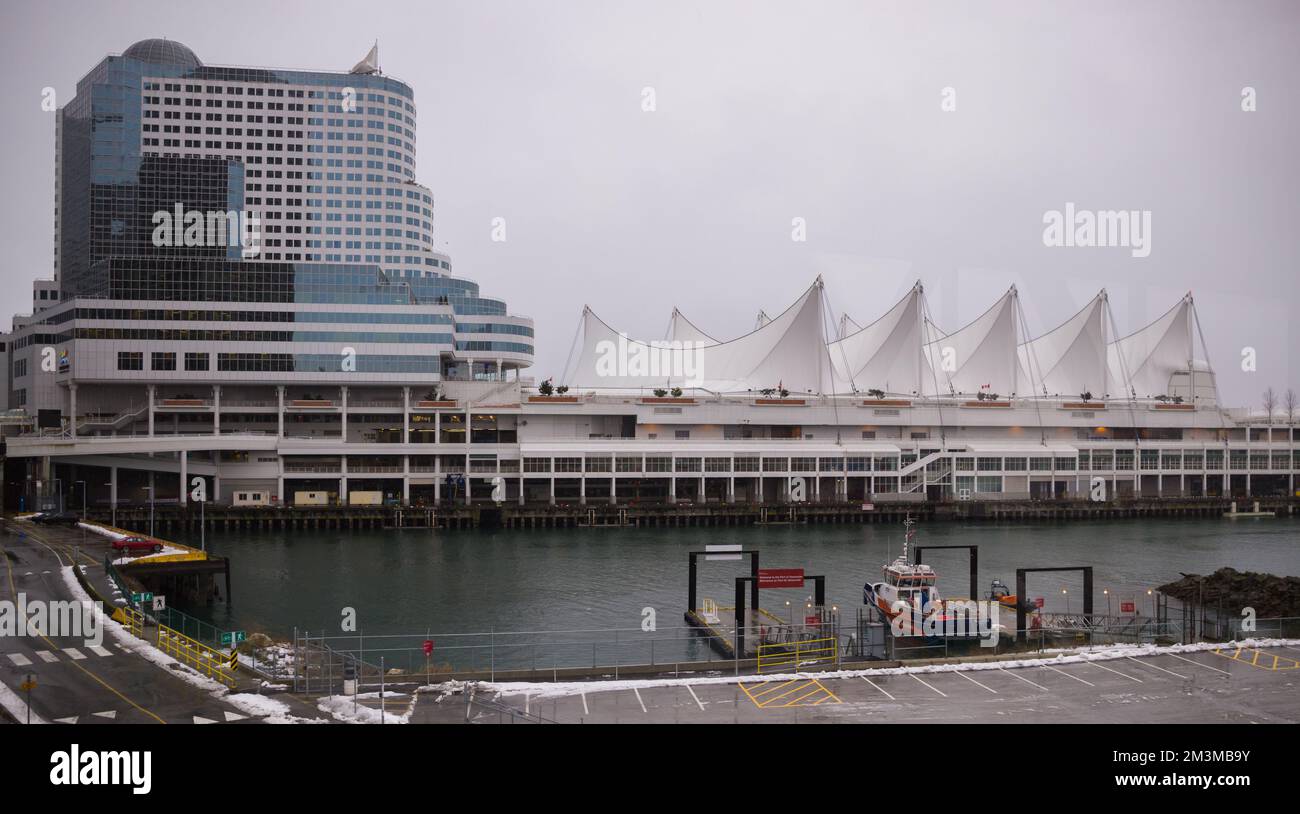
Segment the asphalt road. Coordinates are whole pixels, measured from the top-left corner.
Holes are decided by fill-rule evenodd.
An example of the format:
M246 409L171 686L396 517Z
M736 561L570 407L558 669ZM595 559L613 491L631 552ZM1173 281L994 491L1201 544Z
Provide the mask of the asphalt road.
M81 638L34 636L0 636L0 682L22 698L20 686L29 675L37 682L31 694L32 712L47 721L84 724L143 723L248 722L257 720L200 688L174 675L162 667L121 648L106 632L101 643L91 647ZM108 544L100 536L90 535L90 544L77 552L80 533L44 528L31 523L6 521L0 537L0 558L5 562L0 577L0 598L16 602L20 592L28 600L73 600L59 569L72 563L74 554L80 564L96 570Z

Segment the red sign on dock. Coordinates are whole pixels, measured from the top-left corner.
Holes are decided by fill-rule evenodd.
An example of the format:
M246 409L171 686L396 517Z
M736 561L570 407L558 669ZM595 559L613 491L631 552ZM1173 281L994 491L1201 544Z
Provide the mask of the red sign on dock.
M1135 613L1135 603L1130 601L1122 601L1121 604L1121 613Z
M759 589L783 588L802 588L804 584L804 569L758 569L758 585Z

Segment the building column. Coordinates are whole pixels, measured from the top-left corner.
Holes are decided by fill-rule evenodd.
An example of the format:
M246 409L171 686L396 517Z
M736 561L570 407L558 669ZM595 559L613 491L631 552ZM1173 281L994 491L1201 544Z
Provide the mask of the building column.
M728 477L728 482L726 500L728 504L735 504L735 477L733 475Z
M214 504L220 500L221 484L220 475L215 473L212 477L213 486L211 500Z
M440 436L441 414L440 412L435 412L434 417L435 445L440 444L441 440Z
M580 494L579 499L580 505L585 506L587 502L586 497L586 493L585 489L586 483L585 471L580 474Z
M525 480L521 472L519 479L519 489L517 501L517 504L522 507L525 503L524 494L524 486Z
M154 412L155 386L151 384L146 386L147 392L148 437L153 437L155 433L155 419Z
M669 504L676 504L676 483L675 472L670 472Z
M464 505L468 507L472 505L472 500L471 495L472 491L471 486L471 465L469 455L466 453L464 465L464 483L465 487L464 500Z
M69 424L70 436L74 439L77 435L77 386L74 382L69 384L70 406L70 417Z
M410 443L410 386L403 386L403 428L401 437L403 445Z
M341 432L340 439L341 443L347 443L348 439L348 402L349 390L348 386L340 386L341 404Z
M187 502L188 492L188 451L182 450L178 453L179 463L179 477L178 506L185 506Z
M344 454L340 456L340 472L338 498L340 505L347 505L348 499L348 456Z
M613 506L617 505L616 492L616 473L612 473L610 480L610 493L609 504Z
M706 479L702 473L698 481L698 502L702 505L707 502L706 493Z
M284 414L285 406L284 402L285 390L285 385L276 385L278 410L277 409L278 425L277 434L279 438L284 438Z
M213 434L219 436L220 432L221 391L221 385L213 385L213 398L214 402L213 419Z
M114 516L117 502L118 488L118 468L115 466L110 466L110 507L114 512Z
M403 454L403 486L402 499L403 505L410 505L410 470L409 455Z
M553 476L549 478L549 497L548 501L549 505L553 506L556 504L555 483L555 478Z

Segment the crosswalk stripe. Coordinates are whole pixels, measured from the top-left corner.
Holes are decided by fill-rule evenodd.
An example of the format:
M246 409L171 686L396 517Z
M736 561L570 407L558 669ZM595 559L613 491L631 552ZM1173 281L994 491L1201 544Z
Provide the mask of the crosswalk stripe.
M227 722L238 720L246 719L248 716L232 712L227 710L228 711L224 711L225 718Z
M21 667L30 665L32 662L27 657L22 654L16 653L7 654L7 655L14 665Z
M75 660L83 660L87 657L76 648L72 647L62 649L65 653Z
M59 661L57 656L53 651L39 650L35 652L45 663L53 663Z
M116 715L117 714L115 710L107 710L109 711L104 711L92 713L96 716L108 719L115 719Z
M114 655L108 650L102 646L96 645L91 645L88 649L97 655L106 657Z
M217 721L207 718L203 717L197 716L193 716L193 722L196 724L210 724L217 723Z
M69 717L54 719L56 723L72 724L76 724L78 720L79 716L72 716Z

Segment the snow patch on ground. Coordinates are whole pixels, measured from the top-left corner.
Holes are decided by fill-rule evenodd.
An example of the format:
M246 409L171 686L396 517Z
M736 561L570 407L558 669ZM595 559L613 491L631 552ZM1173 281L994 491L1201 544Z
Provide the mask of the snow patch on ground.
M380 697L378 692L356 694L356 696L342 695L328 696L320 699L317 705L320 710L345 723L378 724L402 724L409 723L416 699L415 695L410 696L403 712L395 713L392 709L401 709L401 705L396 700L383 711L381 720L381 711L356 701L369 699L374 702ZM385 699L396 697L403 697L402 693L387 690L384 694Z
M1117 644L1089 650L1070 650L1048 651L1055 654L1049 658L1025 658L991 661L818 672L757 675L727 675L703 677L548 683L516 682L483 682L477 686L482 690L494 691L503 696L528 695L535 698L556 697L623 690L762 682L777 682L815 678L819 680L917 674L1013 669L1046 665L1072 664L1167 654L1202 652L1232 646L1259 648L1300 645L1300 639L1248 639L1230 643L1202 643L1170 646Z
M10 716L20 723L26 723L28 713L26 699L11 690L4 683L0 682L0 707L4 708ZM31 716L31 724L45 724L49 723L38 714L32 711Z

